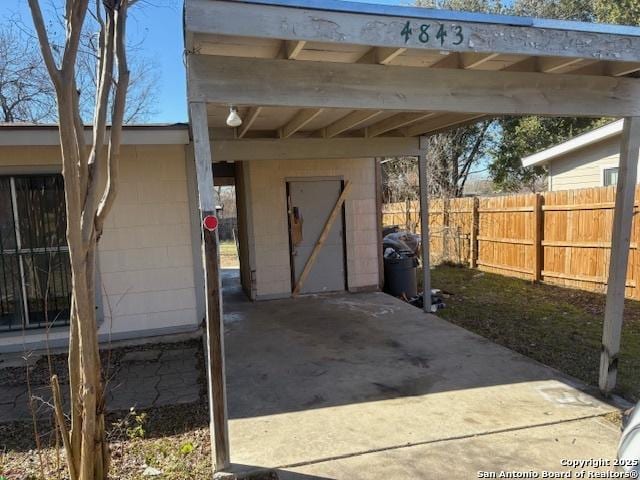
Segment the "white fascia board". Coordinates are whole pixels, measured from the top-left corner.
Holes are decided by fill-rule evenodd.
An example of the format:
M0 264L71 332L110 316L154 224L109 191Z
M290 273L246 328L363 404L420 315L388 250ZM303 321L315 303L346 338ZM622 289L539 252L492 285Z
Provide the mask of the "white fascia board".
M529 156L522 158L521 162L523 167L528 167L541 165L545 164L554 159L561 156L587 146L621 134L623 125L623 120L619 120L581 135L550 148L541 151Z
M160 127L138 128L130 128L124 127L123 131L122 140L122 145L185 145L189 144L189 133L187 128L165 128ZM4 127L0 126L0 146L56 146L60 144L59 134L57 128L43 128L38 126L19 128ZM86 129L85 134L86 142L91 142L92 133L90 129Z

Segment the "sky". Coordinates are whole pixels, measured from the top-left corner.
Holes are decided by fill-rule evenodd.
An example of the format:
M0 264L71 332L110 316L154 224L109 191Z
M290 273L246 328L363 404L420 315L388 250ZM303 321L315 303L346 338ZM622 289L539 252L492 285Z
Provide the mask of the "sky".
M130 14L127 33L129 42L141 47L135 51L150 59L157 65L159 81L158 82L157 103L154 107L155 112L147 121L151 123L174 123L187 121L186 88L186 78L183 54L182 11L183 0L151 0L146 4L133 7ZM26 0L0 0L0 22L4 23L15 20L19 21L27 28L33 28ZM397 4L395 5L410 4L405 0L368 0L364 3ZM62 5L64 0L40 0L44 12L49 4Z

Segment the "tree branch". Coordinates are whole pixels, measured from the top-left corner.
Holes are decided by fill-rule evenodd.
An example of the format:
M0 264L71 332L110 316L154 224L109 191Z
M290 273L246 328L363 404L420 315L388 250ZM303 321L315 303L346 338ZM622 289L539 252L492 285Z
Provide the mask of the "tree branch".
M61 73L57 66L53 57L47 32L45 26L44 21L39 3L39 0L28 0L29 6L31 11L34 24L38 38L43 58L48 71L56 88L59 89L61 85Z
M107 182L96 216L95 224L98 238L101 236L105 219L112 207L116 196L119 170L119 162L122 128L125 109L127 92L130 74L127 61L125 42L125 30L128 0L122 0L116 12L115 19L116 26L115 39L116 43L115 47L118 69L118 80L115 94L109 143Z

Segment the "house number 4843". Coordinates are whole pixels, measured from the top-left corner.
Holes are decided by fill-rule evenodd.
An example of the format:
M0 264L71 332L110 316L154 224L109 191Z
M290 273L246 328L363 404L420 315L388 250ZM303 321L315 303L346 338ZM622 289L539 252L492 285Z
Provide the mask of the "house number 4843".
M462 27L458 25L451 25L449 29L443 24L430 24L428 23L422 24L415 28L412 26L410 21L407 21L400 33L406 44L413 35L417 36L417 40L421 43L435 43L444 46L446 42L454 45L458 45L462 44L464 40L464 36Z

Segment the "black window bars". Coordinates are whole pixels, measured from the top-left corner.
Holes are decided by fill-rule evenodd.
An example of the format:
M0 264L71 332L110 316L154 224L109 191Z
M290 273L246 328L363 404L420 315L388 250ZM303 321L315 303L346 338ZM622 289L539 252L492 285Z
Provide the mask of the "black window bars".
M68 325L70 316L71 278L68 249L66 243L66 218L63 180L61 175L20 175L16 176L0 176L0 331L40 328L51 326Z

